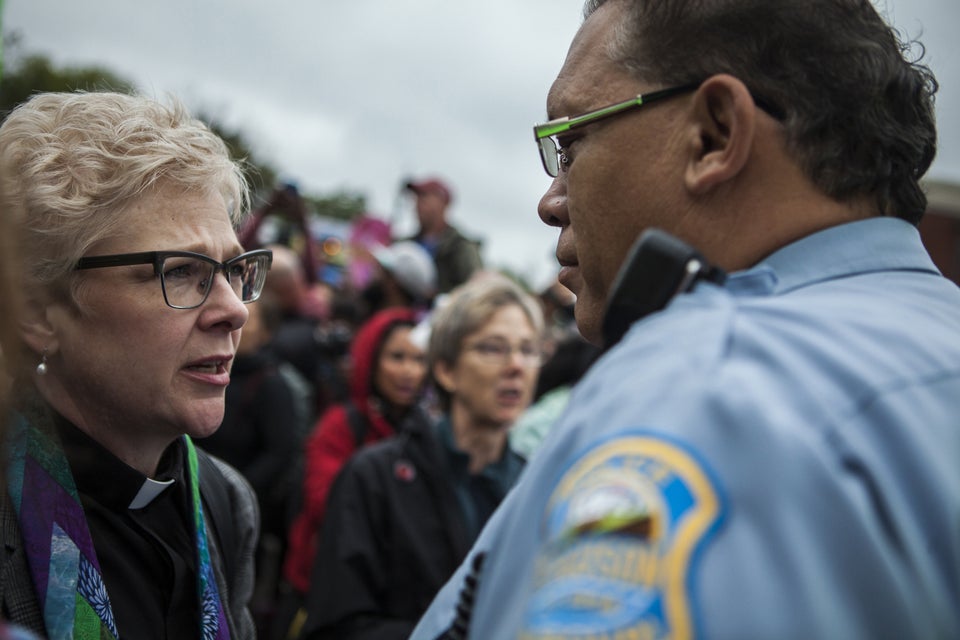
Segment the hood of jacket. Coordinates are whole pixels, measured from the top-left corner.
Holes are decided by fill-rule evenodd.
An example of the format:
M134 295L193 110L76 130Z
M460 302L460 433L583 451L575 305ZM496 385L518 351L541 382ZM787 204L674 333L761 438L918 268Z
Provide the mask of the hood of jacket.
M377 312L358 330L353 339L350 350L352 366L350 380L350 398L357 407L369 417L380 412L375 411L371 404L376 361L387 334L398 324L415 324L414 310L406 308L391 308Z

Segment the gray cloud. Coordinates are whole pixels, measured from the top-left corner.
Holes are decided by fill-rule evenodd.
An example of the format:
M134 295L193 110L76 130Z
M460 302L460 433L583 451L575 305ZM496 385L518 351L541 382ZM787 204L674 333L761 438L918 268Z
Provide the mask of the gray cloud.
M401 231L413 225L409 207L397 205L398 186L405 175L440 174L456 188L454 222L484 240L487 262L530 273L539 285L556 272L552 256L556 233L538 220L535 205L549 181L540 168L529 127L544 117L545 96L580 21L581 0L488 0L482 3L459 3L437 0L359 0L337 3L296 0L171 0L161 3L137 3L126 0L6 0L4 30L21 32L27 49L47 54L58 64L101 64L135 81L144 91L160 96L170 92L239 129L289 177L314 191L347 188L367 192L372 212L383 217L396 216ZM942 148L930 176L960 181L960 46L953 32L960 21L960 4L954 0L889 0L880 6L906 36L921 36L942 86L938 104Z

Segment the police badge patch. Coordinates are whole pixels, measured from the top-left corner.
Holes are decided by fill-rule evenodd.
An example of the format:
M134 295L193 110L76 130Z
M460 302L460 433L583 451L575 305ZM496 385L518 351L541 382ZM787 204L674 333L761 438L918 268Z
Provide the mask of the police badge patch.
M546 541L536 560L534 584L521 637L529 640L554 638L631 639L691 638L696 634L695 611L689 597L697 553L722 523L725 508L723 496L712 473L693 452L675 440L649 432L634 432L599 443L584 454L565 472L550 498L543 523Z

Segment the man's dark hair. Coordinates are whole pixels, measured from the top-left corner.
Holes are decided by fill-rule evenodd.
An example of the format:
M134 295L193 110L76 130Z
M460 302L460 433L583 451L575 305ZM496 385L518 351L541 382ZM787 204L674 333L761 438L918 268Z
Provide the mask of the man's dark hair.
M847 201L865 196L873 199L881 215L897 216L917 225L926 208L926 197L918 183L936 155L936 131L933 98L938 86L931 70L919 62L925 52L918 42L902 42L897 32L884 22L869 0L612 0L623 3L628 16L615 35L609 52L612 59L625 65L636 77L670 86L700 81L716 73L727 73L740 79L759 102L768 102L782 116L788 148L811 181L834 200ZM585 18L609 0L587 0L583 10ZM914 44L919 48L915 59L909 58Z

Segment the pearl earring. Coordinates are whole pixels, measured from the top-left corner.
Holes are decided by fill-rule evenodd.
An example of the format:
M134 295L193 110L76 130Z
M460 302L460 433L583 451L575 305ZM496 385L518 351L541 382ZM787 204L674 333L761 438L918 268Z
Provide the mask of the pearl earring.
M36 368L36 374L39 376L45 376L48 370L46 350L43 352L41 361Z

